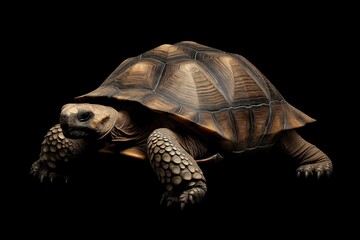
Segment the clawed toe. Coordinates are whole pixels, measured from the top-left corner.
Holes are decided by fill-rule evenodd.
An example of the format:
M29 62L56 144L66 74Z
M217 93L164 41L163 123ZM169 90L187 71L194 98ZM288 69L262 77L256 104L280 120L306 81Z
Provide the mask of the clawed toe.
M51 182L52 182L56 179L60 179L63 178L67 184L69 177L65 175L55 172L55 169L50 169L44 161L38 160L37 161L33 163L30 169L30 174L35 177L38 177L40 182L44 182L47 178Z
M182 192L174 192L172 191L164 193L162 198L161 201L161 205L166 204L167 208L175 205L179 205L181 210L183 210L188 206L194 205L201 202L206 193L206 189L197 187L191 189L189 189Z
M180 206L181 210L185 210L183 209L188 205L193 205L201 201L196 198L194 194L196 193L192 190L189 191L186 191L180 195L179 200L180 202ZM202 197L201 198L202 200Z
M297 175L298 177L305 176L305 178L308 178L310 175L315 176L319 179L323 176L330 176L332 172L332 166L331 162L323 162L321 163L311 164L307 164L299 167L296 171L297 171Z
M164 193L160 202L161 205L166 204L166 207L172 207L170 206L174 205L179 202L179 199L176 193L172 192L167 192L165 193Z

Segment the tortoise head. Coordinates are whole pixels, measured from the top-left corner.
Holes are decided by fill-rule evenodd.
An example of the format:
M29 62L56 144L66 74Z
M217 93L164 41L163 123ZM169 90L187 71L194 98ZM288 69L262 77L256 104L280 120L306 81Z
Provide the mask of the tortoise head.
M60 117L60 121L61 127L65 136L69 138L73 138L77 139L82 138L87 138L100 139L107 135L112 130L114 126L119 120L119 112L115 109L111 107L97 104L79 103L81 104L67 104L62 107Z

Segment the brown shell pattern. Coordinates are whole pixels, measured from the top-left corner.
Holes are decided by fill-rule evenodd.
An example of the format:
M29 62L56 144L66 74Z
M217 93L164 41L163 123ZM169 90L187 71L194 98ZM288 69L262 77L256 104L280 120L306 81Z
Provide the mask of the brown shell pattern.
M209 133L216 133L223 138L222 147L230 151L239 152L250 149L271 145L276 134L283 130L297 128L315 120L289 104L263 74L252 64L241 55L226 52L189 41L184 41L172 45L168 44L161 45L136 57L129 58L122 62L96 90L76 98L76 102L96 101L96 98L104 96L121 100L136 101L153 110L170 113L179 120L185 123L190 123Z

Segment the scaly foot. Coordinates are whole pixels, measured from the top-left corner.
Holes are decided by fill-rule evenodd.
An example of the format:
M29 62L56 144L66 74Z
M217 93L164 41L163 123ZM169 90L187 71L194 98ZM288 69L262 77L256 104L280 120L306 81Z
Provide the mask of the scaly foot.
M69 178L69 176L65 174L59 173L57 167L56 169L55 163L48 161L43 161L40 159L33 163L30 170L30 174L40 179L40 182L44 182L43 181L48 178L52 183L55 179L59 179L61 178L65 180L65 182L68 182Z
M310 164L306 164L301 166L296 170L297 172L297 176L299 177L303 175L303 176L307 177L310 175L314 175L318 178L325 175L330 176L332 172L332 162L330 161L325 161L323 162Z
M56 178L64 178L67 182L69 178L68 175L64 173L65 171L66 165L69 165L69 161L80 156L86 148L86 144L83 140L77 139L69 139L65 137L59 124L58 124L49 129L49 130L45 136L43 141L41 145L41 152L38 160L33 163L30 170L30 174L34 176L39 177L40 181L44 181L47 177L52 181Z
M169 191L164 193L161 200L161 204L166 204L167 207L180 204L181 211L182 209L183 211L185 207L190 205L194 205L201 202L203 199L206 193L206 184L201 181L197 184L200 186L191 188L182 192Z

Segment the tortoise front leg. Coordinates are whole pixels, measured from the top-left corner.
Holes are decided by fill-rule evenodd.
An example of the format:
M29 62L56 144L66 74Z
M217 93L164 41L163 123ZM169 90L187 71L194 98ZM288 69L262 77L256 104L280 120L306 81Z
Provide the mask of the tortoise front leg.
M175 133L168 129L162 128L154 131L148 138L148 154L151 165L161 182L165 185L166 191L163 195L161 202L165 202L168 207L174 204L179 204L182 210L187 205L201 202L206 193L207 189L205 177L194 159L181 145L177 139Z
M280 139L280 143L283 150L289 155L299 160L299 166L297 169L297 173L299 177L303 173L306 178L309 174L316 175L318 178L325 174L329 176L332 171L332 162L328 156L318 148L314 145L304 140L294 129L285 133Z
M38 176L42 182L47 176L51 181L55 178L62 177L67 181L69 176L63 172L67 162L79 156L84 153L87 145L85 141L65 138L65 137L59 124L57 124L50 129L45 136L43 141L41 145L41 152L38 160L32 164L30 172L33 176Z

